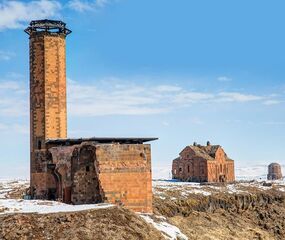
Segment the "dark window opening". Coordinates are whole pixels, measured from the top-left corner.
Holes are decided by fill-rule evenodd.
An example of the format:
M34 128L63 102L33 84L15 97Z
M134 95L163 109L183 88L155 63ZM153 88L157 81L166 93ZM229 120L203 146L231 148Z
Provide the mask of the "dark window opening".
M38 149L41 150L41 141L39 139L38 144Z
M90 171L90 167L88 166L86 166L86 172L89 172Z
M180 172L182 172L182 168L180 166L179 171Z
M190 171L190 166L188 164L188 174Z

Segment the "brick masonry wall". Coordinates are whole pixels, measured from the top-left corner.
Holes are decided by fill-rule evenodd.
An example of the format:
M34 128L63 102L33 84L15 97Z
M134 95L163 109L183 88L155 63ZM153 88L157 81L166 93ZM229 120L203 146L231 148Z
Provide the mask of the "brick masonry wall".
M276 163L273 163L268 166L268 172L267 179L270 180L276 180L281 179L283 178L282 174L281 165L280 165Z
M125 144L121 145L117 144L108 144L106 145L98 145L96 148L96 157L98 162L100 183L104 192L106 201L112 203L121 204L135 211L142 212L152 212L152 186L150 145L146 144L141 144L131 145Z
M173 178L183 180L181 181L208 182L219 182L223 181L227 182L231 182L235 180L234 167L234 161L227 159L226 158L224 151L221 147L217 149L215 156L215 160L209 160L196 155L194 151L190 147L186 147L180 154L180 157L174 160L172 164L172 170Z
M208 161L208 170L209 168L208 175L208 181L211 182L218 182L223 181L230 182L234 181L235 177L234 176L234 161L226 159L225 153L223 149L220 147L216 152L214 161Z
M60 34L54 35L47 33L33 33L30 37L30 117L31 135L30 139L31 163L31 186L33 187L44 184L42 180L40 184L36 182L40 179L35 175L33 178L33 174L42 172L42 169L37 169L38 164L33 163L36 161L40 161L35 159L36 156L35 151L39 149L45 149L45 140L49 138L66 138L67 134L66 113L66 88L65 43L65 36Z
M57 188L57 198L62 199L68 203L71 202L75 204L107 202L124 206L135 211L152 213L152 189L151 166L151 152L150 145L146 144L95 144L86 142L79 145L60 147L54 147L49 150L52 155L52 164L54 164L55 181L58 181ZM55 185L51 182L44 182L45 186L51 188ZM61 175L57 178L55 175Z
M173 161L172 170L173 176L178 179L180 179L184 181L188 181L203 182L207 181L207 164L206 160L200 157L197 157L194 152L189 148L187 148L182 151L180 155L180 159L175 160Z

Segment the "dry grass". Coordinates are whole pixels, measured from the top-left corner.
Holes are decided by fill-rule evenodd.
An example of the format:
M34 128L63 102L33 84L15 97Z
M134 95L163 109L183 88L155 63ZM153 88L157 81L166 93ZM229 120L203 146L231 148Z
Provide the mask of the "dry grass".
M171 191L171 197L163 199L159 197L155 197L154 202L155 213L163 215L167 217L169 222L179 228L186 235L191 239L207 240L222 239L240 240L241 239L262 239L266 240L279 239L285 239L285 194L274 189L266 191L255 190L251 189L251 193L241 194L215 193L210 196L206 196L195 194L191 194L187 197L183 198L179 198L179 193L174 194L175 191ZM171 200L174 196L177 200Z
M69 239L76 240L100 239L104 240L139 239L164 239L159 231L155 229L136 214L126 209L115 207L112 208L93 210L70 213L58 213L41 215L39 214L17 214L0 216L0 239L14 240L21 239L35 239L39 240L44 239L60 239L65 240Z

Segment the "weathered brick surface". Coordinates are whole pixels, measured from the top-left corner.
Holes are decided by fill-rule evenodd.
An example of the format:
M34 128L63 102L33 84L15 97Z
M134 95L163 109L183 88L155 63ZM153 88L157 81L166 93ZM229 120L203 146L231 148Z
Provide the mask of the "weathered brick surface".
M234 169L234 161L228 158L221 146L215 145L202 146L188 146L183 149L179 157L173 160L172 166L172 170L173 178L178 179L185 181L206 182L231 182L235 180Z
M63 139L67 137L66 108L66 80L65 45L66 29L61 29L57 32L49 32L51 22L43 21L39 24L46 24L46 31L36 31L32 22L28 31L30 38L30 122L31 130L30 135L31 155L31 190L33 198L52 199L57 199L67 203L81 204L86 203L108 202L123 205L136 211L145 212L152 212L151 160L150 145L138 144L95 144L84 142L78 145L68 146L52 146L47 143L47 139Z
M277 163L271 163L268 167L268 172L267 179L270 180L278 180L283 178L282 174L281 165Z
M52 170L48 169L49 175L53 177L54 181L48 181L40 180L37 193L49 195L49 189L53 189L56 185L56 193L55 198L60 199L67 203L80 204L104 202L112 203L125 206L135 211L142 212L152 212L152 191L151 164L150 145L144 144L96 144L83 142L82 144L78 145L50 148L48 152L52 155L52 161L48 161L50 166L54 166ZM41 191L45 186L47 191ZM38 196L38 198L44 198L44 196Z
M50 138L66 138L67 129L66 124L66 93L65 40L65 36L61 34L52 35L47 32L36 32L30 35L30 96L31 146L31 186L34 187L40 185L36 182L38 178L33 176L33 174L43 171L40 162L41 161L35 151L41 149L45 149L45 141Z
M144 144L129 145L127 144L121 145L117 144L113 145L107 144L105 145L98 145L96 148L96 158L99 164L99 177L103 191L104 191L106 201L113 203L122 204L135 211L144 212L152 212L152 192L151 169L150 145Z

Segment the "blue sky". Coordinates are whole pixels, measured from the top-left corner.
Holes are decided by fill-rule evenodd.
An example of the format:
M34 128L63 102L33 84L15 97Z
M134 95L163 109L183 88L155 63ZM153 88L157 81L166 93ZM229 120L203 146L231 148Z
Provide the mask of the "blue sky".
M30 20L47 18L64 20L73 32L67 39L68 115L68 137L112 136L159 137L158 141L152 143L153 170L170 166L172 161L185 146L195 141L204 144L208 139L214 144L221 144L229 156L236 161L236 166L266 164L275 161L285 164L285 160L283 152L285 139L285 51L284 14L285 2L281 0L270 1L256 0L249 1L207 0L181 0L177 1L163 0L152 0L136 1L132 0L62 1L0 1L0 150L0 177L27 177L29 169L29 81L28 37L23 31Z

